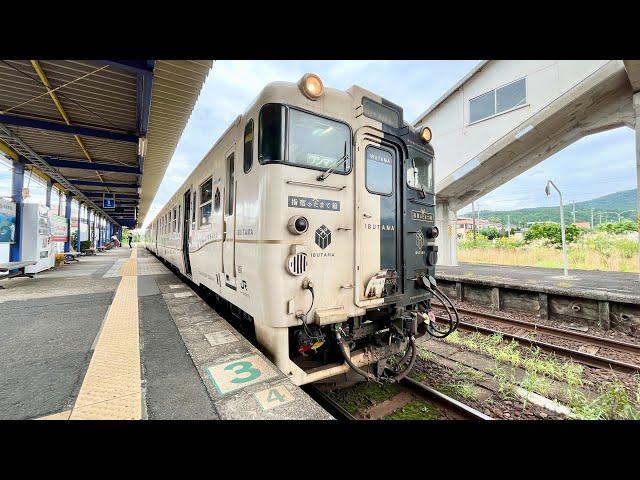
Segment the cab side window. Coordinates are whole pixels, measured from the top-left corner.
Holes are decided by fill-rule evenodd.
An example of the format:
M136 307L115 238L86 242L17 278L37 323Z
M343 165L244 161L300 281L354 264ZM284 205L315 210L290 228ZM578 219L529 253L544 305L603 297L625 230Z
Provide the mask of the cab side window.
M252 168L253 152L254 125L253 118L252 120L251 118L245 127L244 136L244 151L243 166L243 170L245 174L249 172Z
M394 156L390 151L372 146L367 146L365 151L366 163L366 170L365 174L366 180L366 188L371 193L382 195L390 195L393 193L394 173Z

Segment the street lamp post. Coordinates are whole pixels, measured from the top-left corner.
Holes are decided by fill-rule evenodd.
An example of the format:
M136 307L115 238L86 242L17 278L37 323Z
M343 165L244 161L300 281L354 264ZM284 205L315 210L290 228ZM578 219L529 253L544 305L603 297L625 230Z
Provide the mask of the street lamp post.
M564 213L563 208L562 195L560 191L556 185L549 179L545 187L545 192L548 197L550 194L550 184L558 192L559 196L560 210L561 232L562 247L563 257L563 261L564 277L568 277L568 263L566 243L565 228Z

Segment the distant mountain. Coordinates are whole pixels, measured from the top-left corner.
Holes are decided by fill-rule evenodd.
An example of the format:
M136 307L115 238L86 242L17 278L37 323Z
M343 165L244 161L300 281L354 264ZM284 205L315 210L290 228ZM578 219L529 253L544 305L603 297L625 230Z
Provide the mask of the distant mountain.
M635 219L637 196L637 189L631 189L610 194L586 201L575 203L576 222L584 221L591 222L591 209L594 209L594 222L597 226L600 221L617 221L618 216L610 212L622 212L633 210L624 214L622 218ZM527 208L508 211L500 211L480 210L479 214L480 218L499 222L506 226L508 215L512 226L522 226L528 222L549 221L560 222L560 213L558 207L538 207L536 208ZM564 205L565 221L570 224L573 220L573 204ZM470 217L473 212L469 211L458 215L464 217Z

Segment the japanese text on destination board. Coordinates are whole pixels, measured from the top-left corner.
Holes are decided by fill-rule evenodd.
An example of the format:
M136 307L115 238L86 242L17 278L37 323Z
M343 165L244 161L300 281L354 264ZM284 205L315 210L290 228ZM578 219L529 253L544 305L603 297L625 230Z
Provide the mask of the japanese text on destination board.
M288 205L289 207L313 209L335 211L340 211L340 201L331 200L325 199L318 199L305 197L295 196L288 196Z

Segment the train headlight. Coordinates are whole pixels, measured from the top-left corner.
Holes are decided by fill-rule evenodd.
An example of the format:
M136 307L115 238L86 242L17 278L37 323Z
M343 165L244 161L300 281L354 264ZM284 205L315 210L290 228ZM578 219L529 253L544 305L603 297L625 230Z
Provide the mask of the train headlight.
M299 82L299 87L304 95L308 98L312 100L316 100L322 96L324 92L323 84L319 76L313 73L308 73L303 76Z
M309 224L307 219L303 216L295 215L290 218L287 226L289 231L294 234L299 235L303 234L308 231Z
M420 136L422 140L426 143L430 142L432 138L432 133L429 127L424 127L421 131Z
M439 230L437 226L430 226L432 227L427 227L426 231L427 235L427 237L436 239L439 235Z

